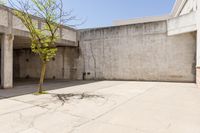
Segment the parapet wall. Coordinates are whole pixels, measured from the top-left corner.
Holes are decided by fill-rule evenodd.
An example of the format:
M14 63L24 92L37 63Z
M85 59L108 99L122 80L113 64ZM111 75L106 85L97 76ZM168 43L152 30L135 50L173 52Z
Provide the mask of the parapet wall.
M195 82L195 75L196 41L196 37L195 33L189 33L172 36L167 35L167 21L159 21L161 22L156 22L113 27L93 29L84 30L80 31L80 54L77 67L78 67L78 78L84 77L86 79L96 79L119 80L137 80L160 81L172 81Z
M0 34L12 34L15 36L26 37L30 37L28 29L26 28L19 18L18 18L12 13L10 8L0 5ZM65 46L77 46L76 41L77 43L77 30L67 26L62 25L59 29L57 33L61 38L60 39L57 44L60 46L60 45ZM32 16L33 19L32 19L34 23L38 26L38 30L39 29L44 27L44 22L42 19L35 16ZM70 42L72 43L67 43Z

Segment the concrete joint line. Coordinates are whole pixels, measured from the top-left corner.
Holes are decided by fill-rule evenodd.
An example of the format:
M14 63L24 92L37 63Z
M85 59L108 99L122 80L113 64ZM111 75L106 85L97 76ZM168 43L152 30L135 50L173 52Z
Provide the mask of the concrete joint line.
M77 128L79 128L84 125L90 122L94 121L103 116L116 109L125 104L138 97L147 93L155 87L155 85L154 85L150 87L143 92L126 100L126 101L114 107L100 115L85 122L73 128L69 133L73 133Z

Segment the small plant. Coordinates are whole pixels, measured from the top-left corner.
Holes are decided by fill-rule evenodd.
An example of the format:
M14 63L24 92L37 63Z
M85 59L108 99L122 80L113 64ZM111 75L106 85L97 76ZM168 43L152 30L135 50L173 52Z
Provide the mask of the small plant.
M48 92L44 91L43 90L40 94L39 92L32 93L37 96L38 95L49 94Z

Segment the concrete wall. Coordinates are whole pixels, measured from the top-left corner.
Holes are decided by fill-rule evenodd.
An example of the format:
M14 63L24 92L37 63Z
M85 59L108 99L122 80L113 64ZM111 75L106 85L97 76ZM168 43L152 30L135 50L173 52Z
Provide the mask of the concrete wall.
M161 22L148 23L114 27L84 30L80 32L80 54L78 68L78 76L80 79L82 75L81 71L86 73L86 79L98 79L121 80L141 80L164 81L184 81L195 82L195 60L196 38L195 33L190 33L173 36L167 36L167 26L166 21L159 21Z
M174 35L186 33L193 32L197 30L196 19L196 12L191 12L191 13L176 17L168 20L167 23L167 27L168 35Z
M120 26L125 25L136 24L143 23L154 22L167 20L171 18L171 15L164 15L160 16L156 16L144 17L131 19L125 20L119 20L113 21L113 26Z
M13 35L18 36L25 37L29 37L29 35L28 30L21 21L20 19L19 19L11 13L11 9L7 7L0 5L0 33L7 33L8 31L8 29L12 29L10 34L12 33ZM59 44L62 43L62 46L68 46L70 45L65 45L65 42L68 41L75 43L72 45L75 46L76 46L77 37L77 33L76 29L74 29L70 27L62 25L60 29L59 28L58 36L59 34L61 38L60 42L58 42ZM37 17L33 16L33 23L34 23L39 26L37 27L40 28L44 25L43 24L42 19Z
M8 12L3 9L0 9L0 25L7 27L8 25Z
M47 66L47 71L46 78L49 79L77 79L76 76L76 69L74 69L76 65L77 51L77 49L72 47L59 47L58 50L58 52L56 56L54 61L49 62ZM40 62L39 57L33 54L30 49L15 49L14 52L14 77L17 78L39 78L40 74L40 66L41 66Z

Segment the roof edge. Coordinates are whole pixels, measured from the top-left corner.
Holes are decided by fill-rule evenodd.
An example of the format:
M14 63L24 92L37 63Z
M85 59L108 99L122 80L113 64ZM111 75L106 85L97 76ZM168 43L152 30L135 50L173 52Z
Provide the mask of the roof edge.
M183 8L185 4L188 1L186 0L176 0L171 12L172 13L166 14L168 15L157 16L145 17L133 19L123 20L119 20L113 21L113 25L118 26L122 25L135 24L139 23L154 22L159 21L166 20L170 19L174 17L177 17Z
M113 25L118 26L123 25L134 24L147 23L151 22L162 21L167 20L171 18L171 15L169 14L167 15L159 16L155 16L145 17L133 19L123 20L119 20L113 21Z
M177 17L183 8L185 4L187 1L188 0L176 0L176 1L173 7L171 14L173 17Z

